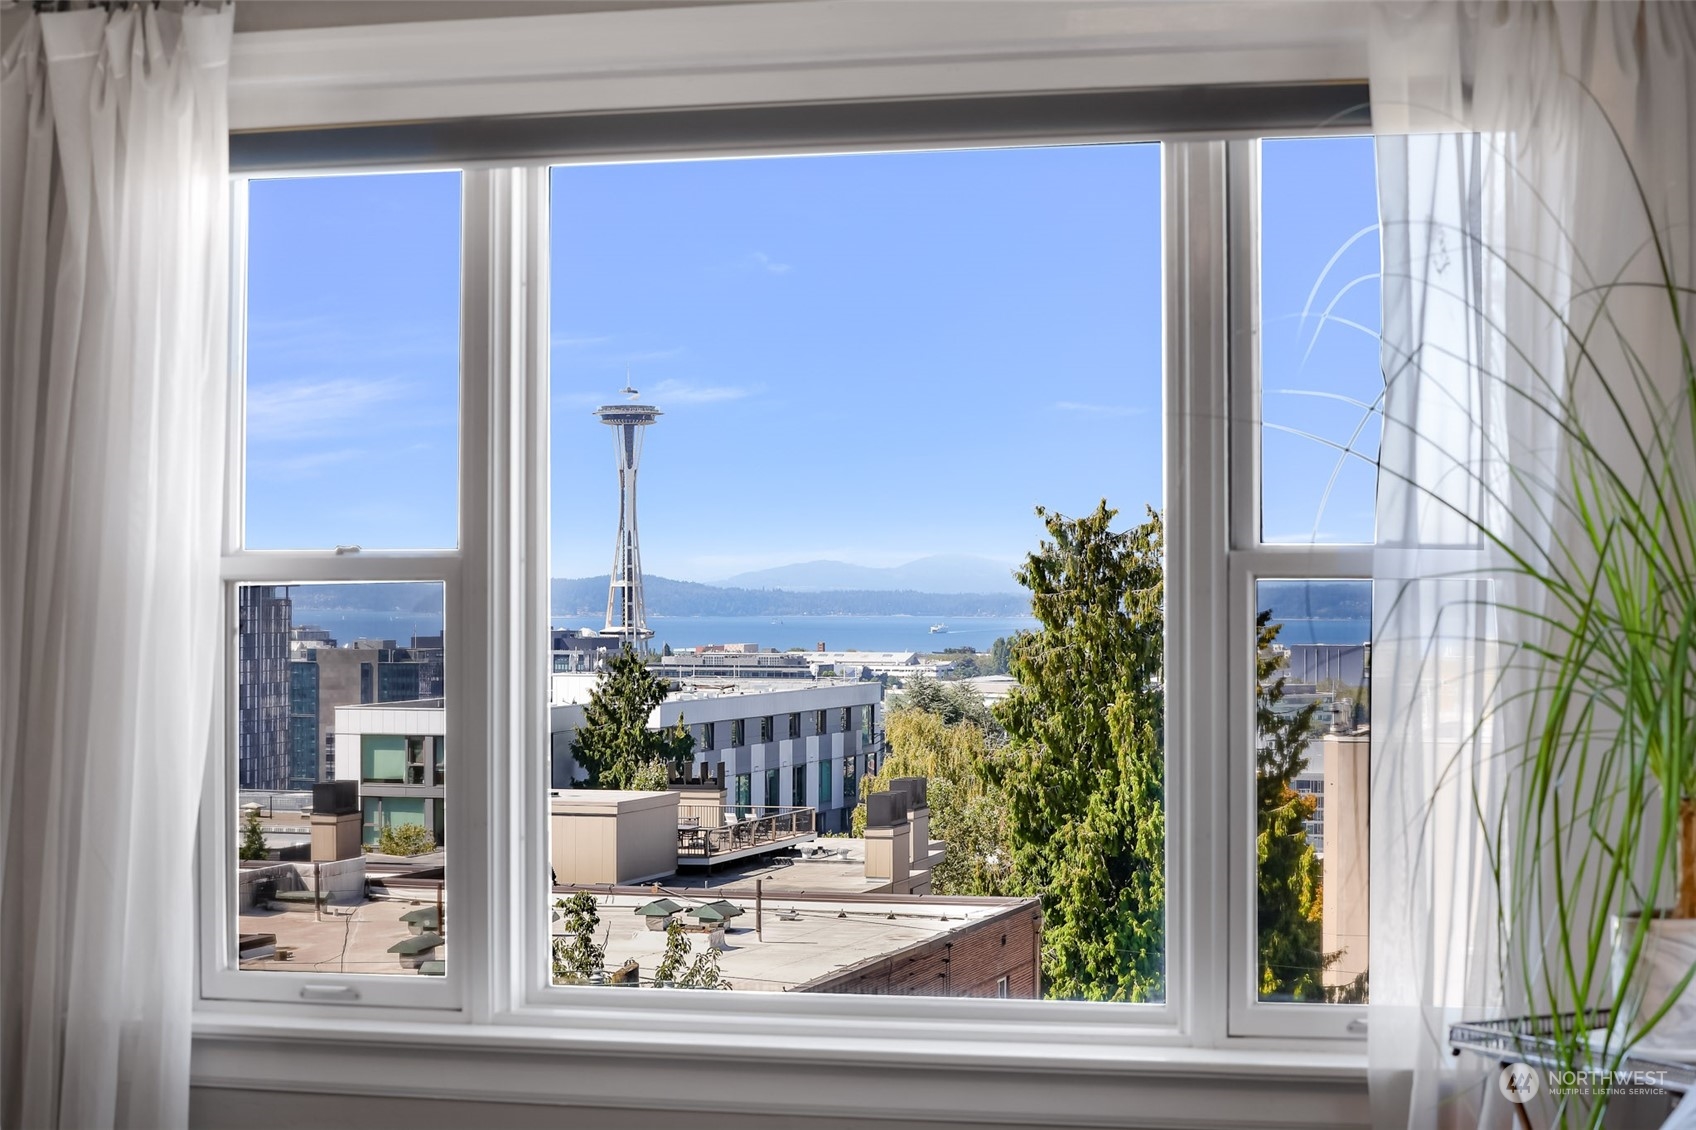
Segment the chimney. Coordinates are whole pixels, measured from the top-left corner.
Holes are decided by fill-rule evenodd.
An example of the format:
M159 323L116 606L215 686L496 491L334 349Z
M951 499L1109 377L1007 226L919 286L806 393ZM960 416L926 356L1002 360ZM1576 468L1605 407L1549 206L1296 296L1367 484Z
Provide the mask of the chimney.
M824 641L819 641L816 645L816 651L821 653L826 651L826 645Z
M912 855L911 832L907 808L907 796L904 792L889 791L867 795L867 817L865 835L865 873L867 878L888 880L892 890L898 890L908 877Z
M915 864L922 864L930 855L928 792L928 779L924 777L903 777L890 780L890 791L902 793L906 797L910 827L910 861Z
M310 819L311 839L311 861L326 862L362 857L361 832L361 814L358 782L350 779L316 783L313 787L312 811Z

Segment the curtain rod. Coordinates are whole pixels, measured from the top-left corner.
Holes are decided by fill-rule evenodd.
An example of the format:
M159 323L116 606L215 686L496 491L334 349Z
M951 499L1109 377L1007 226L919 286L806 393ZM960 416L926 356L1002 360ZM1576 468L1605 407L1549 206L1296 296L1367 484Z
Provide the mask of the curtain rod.
M1358 132L1371 128L1369 89L1364 80L1322 83L1214 85L1109 90L484 117L236 132L230 138L231 171L258 172L463 162L630 159L867 149L1156 140L1163 137Z
M139 8L151 3L155 11L159 10L163 0L86 0L83 10L99 7L109 12L117 10L126 10L133 6ZM72 11L73 0L32 0L33 10L38 14ZM184 7L199 7L203 0L180 0Z

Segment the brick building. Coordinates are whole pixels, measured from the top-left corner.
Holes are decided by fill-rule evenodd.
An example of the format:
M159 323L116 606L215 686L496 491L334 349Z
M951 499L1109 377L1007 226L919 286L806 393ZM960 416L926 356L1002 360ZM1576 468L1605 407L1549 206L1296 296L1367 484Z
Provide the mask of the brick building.
M988 917L969 920L958 929L919 941L891 953L875 956L796 987L793 991L871 995L907 995L1033 999L1039 998L1042 918L1038 901L989 899L951 900L929 895L933 901L977 904L993 911Z

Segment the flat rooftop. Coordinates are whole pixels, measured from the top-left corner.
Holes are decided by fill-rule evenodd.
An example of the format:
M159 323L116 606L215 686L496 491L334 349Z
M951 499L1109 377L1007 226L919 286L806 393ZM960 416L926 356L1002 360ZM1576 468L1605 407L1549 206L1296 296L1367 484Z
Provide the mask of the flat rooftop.
M402 915L421 908L435 906L434 891L426 898L411 899L387 898L350 905L327 904L318 916L309 901L291 905L288 909L247 911L238 916L240 935L273 934L279 947L293 947L292 959L283 960L273 954L261 958L240 960L242 970L276 970L306 972L334 972L420 976L416 969L407 968L389 947L413 935ZM449 945L444 944L431 956L438 960L445 960ZM444 914L452 930L451 902L444 902Z
M644 982L650 980L665 951L666 932L649 928L637 909L659 898L669 898L689 908L724 897L745 912L729 921L719 958L720 975L736 990L776 992L798 989L859 964L884 957L1001 915L1034 905L1036 900L921 898L803 898L766 891L757 931L755 902L751 890L745 897L714 890L704 899L700 890L663 886L653 888L588 889L597 895L609 971L634 958ZM706 934L690 932L691 955L702 953L708 944ZM677 919L687 925L694 923L685 910ZM562 934L561 923L553 924L555 936Z
M876 687L877 682L827 676L802 679L762 679L755 668L746 673L733 676L694 675L669 675L680 684L679 690L669 693L666 702L698 700L741 695L794 693L825 687Z
M858 838L827 836L793 849L752 859L721 862L715 856L710 874L692 870L679 876L676 881L686 888L746 887L751 896L756 878L763 881L767 895L780 891L795 895L846 894L869 894L887 886L888 879L870 879L865 874L865 840ZM944 851L943 843L933 841L932 852Z

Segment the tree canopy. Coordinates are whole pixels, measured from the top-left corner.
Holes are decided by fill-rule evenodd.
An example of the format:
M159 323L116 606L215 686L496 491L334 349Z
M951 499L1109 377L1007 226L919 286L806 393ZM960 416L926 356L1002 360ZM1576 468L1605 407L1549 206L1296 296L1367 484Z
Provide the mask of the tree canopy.
M1163 797L1163 542L1161 517L1150 509L1146 522L1123 533L1111 528L1118 513L1103 501L1091 514L1076 520L1038 508L1049 536L1016 573L1029 592L1040 629L1013 638L1009 668L1019 683L993 713L1009 735L1010 748L990 763L992 778L1004 791L1013 856L1012 893L1040 895L1045 913L1043 972L1048 996L1102 1000L1153 1001L1164 1000L1165 832Z
M686 767L693 758L694 745L682 718L669 730L651 732L648 719L669 693L667 683L650 672L643 658L627 646L609 660L585 710L585 725L578 731L572 747L573 756L589 776L585 787L610 789L665 788L666 767Z
M1261 997L1311 1002L1323 998L1322 971L1328 963L1322 948L1322 864L1305 833L1305 822L1313 818L1317 801L1296 791L1292 782L1307 768L1306 748L1313 732L1317 700L1293 711L1280 710L1285 685L1274 646L1282 625L1271 624L1271 609L1260 611L1256 621L1256 667L1257 907L1259 950L1261 959L1260 991Z
M986 735L999 739L1004 738L1004 732L985 704L981 695L968 686L956 683L943 683L927 677L919 676L908 679L899 694L890 697L888 707L891 713L905 709L920 711L936 716L949 726L964 721L974 724Z
M260 816L257 810L249 810L243 817L238 855L239 860L261 860L267 858L268 852Z
M975 722L957 717L951 724L948 712L907 705L890 712L887 722L888 751L879 772L861 780L861 801L854 818L855 834L863 833L866 795L886 790L892 778L920 775L927 778L932 835L948 844L947 853L932 875L933 893L959 895L1006 895L1013 858L1001 790L989 780L985 769L992 754L983 729ZM925 700L941 704L942 697Z

